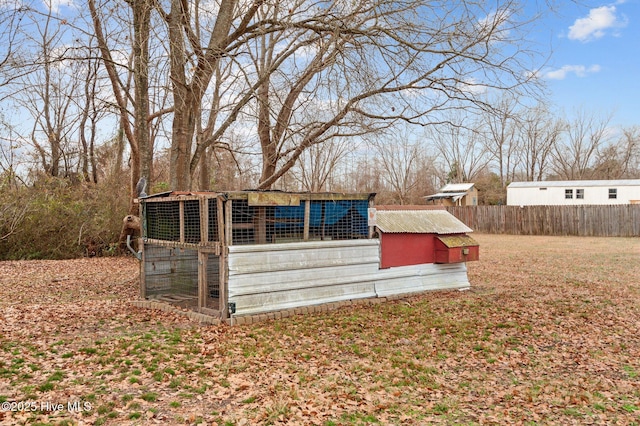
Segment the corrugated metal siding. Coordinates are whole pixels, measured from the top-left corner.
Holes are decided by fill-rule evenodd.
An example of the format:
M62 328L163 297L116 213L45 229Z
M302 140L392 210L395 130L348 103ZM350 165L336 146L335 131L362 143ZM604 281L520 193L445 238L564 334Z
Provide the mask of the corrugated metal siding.
M444 210L382 210L376 212L376 225L382 232L389 233L423 233L440 234L463 233L472 232L472 229L467 226L450 213Z
M465 289L470 287L467 274L466 263L457 263L455 264L426 264L397 267L378 271L375 284L375 289L376 293L379 297L435 290L456 289Z
M236 315L244 315L360 298L375 297L375 278L379 265L379 240L346 240L242 246L230 246L228 257L228 301L236 304Z
M465 264L441 265L430 264L384 269L379 269L379 240L348 240L243 246L230 246L228 257L228 286L229 302L236 304L236 315L246 315L339 301L443 289L468 288L469 284Z

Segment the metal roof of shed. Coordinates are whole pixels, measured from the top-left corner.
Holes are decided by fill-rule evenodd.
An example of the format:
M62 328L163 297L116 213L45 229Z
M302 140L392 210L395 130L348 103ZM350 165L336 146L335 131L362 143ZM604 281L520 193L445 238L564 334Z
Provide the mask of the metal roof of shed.
M474 185L474 183L451 183L446 185L440 189L440 192L464 192L468 191L472 189Z
M450 198L454 201L456 201L467 195L467 192L449 192L445 193L438 193L422 197L424 198L428 201L436 199L443 199Z
M442 234L463 233L472 232L472 229L468 227L454 216L445 210L378 210L376 213L376 225L381 232L386 233L429 233Z

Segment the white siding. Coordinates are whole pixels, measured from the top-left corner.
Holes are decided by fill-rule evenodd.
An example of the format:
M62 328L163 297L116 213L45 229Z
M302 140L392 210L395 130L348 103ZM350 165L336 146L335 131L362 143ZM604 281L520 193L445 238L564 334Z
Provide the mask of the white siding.
M346 300L441 289L469 287L465 264L449 265L421 265L379 270L379 240L364 240L330 241L240 246L230 246L228 257L228 301L236 304L236 315L245 315Z
M467 274L466 263L457 263L453 264L423 264L389 268L390 269L378 270L375 288L377 296L382 297L401 294L428 291L433 290L456 289L465 289L470 287Z
M629 204L633 201L640 201L640 185L627 183L623 181L580 181L564 182L537 182L515 183L507 187L507 205L523 206L528 205L606 205ZM609 199L609 189L615 189L618 196L614 199ZM566 190L572 190L573 197L569 200L565 196ZM583 190L584 199L577 198L577 189Z

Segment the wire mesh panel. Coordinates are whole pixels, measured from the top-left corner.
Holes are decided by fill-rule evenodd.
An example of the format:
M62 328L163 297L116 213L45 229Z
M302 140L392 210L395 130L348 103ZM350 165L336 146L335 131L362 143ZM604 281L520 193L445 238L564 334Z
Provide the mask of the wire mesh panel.
M191 243L198 243L201 241L200 206L199 200L185 200L183 205L184 217L184 242Z
M273 207L263 207L249 206L248 200L233 200L232 209L233 244L253 244L266 243L270 238L273 233Z
M145 281L145 295L150 299L160 300L186 307L196 307L198 300L198 251L179 248L172 248L150 244L145 244L145 261L144 265Z
M145 237L151 239L179 242L183 242L196 244L201 241L200 203L198 199L190 199L188 200L169 200L158 202L149 202L145 203L143 208L146 232Z
M210 198L207 200L208 204L209 215L208 226L208 240L211 242L220 241L220 235L218 229L218 202L217 198Z
M208 254L206 273L207 290L206 307L217 310L220 309L220 296L221 298L220 289L220 260L219 256Z
M305 201L296 206L250 206L246 200L233 200L232 215L233 245L274 243L304 241L305 223L305 203L309 203L309 239L314 240L345 239L355 239L368 238L368 200L317 200Z
M144 249L144 297L151 299L160 300L173 304L194 309L206 307L216 311L220 305L220 258L212 253L218 246L207 243L219 241L218 203L216 194L189 194L144 200L142 206ZM202 241L205 234L208 241Z
M369 199L356 195L351 200L346 194L302 194L273 192L265 193L249 191L222 194L208 193L173 194L165 198L159 197L142 201L144 252L144 296L215 315L215 311L226 312L226 293L227 259L224 246L230 242L220 237L232 235L232 245L265 244L295 242L310 240L365 239L369 237L368 218Z
M306 201L297 206L278 206L274 208L274 225L275 242L291 242L302 241L304 238L305 203L310 201Z
M179 241L180 237L180 201L165 201L163 202L158 202L144 203L143 208L143 212L145 223L146 235L142 235L148 238L169 241Z
M331 239L335 240L356 239L368 238L368 200L341 200L337 201L325 200L311 201L310 210L309 238L324 240Z

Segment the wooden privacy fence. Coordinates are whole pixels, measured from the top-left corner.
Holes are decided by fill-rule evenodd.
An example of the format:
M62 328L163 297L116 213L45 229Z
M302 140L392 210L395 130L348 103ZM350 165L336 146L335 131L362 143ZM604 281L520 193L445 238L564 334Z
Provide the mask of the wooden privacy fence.
M546 235L604 236L613 237L635 237L640 236L640 205L586 205L582 206L487 206L447 207L448 211L477 232L497 234Z

